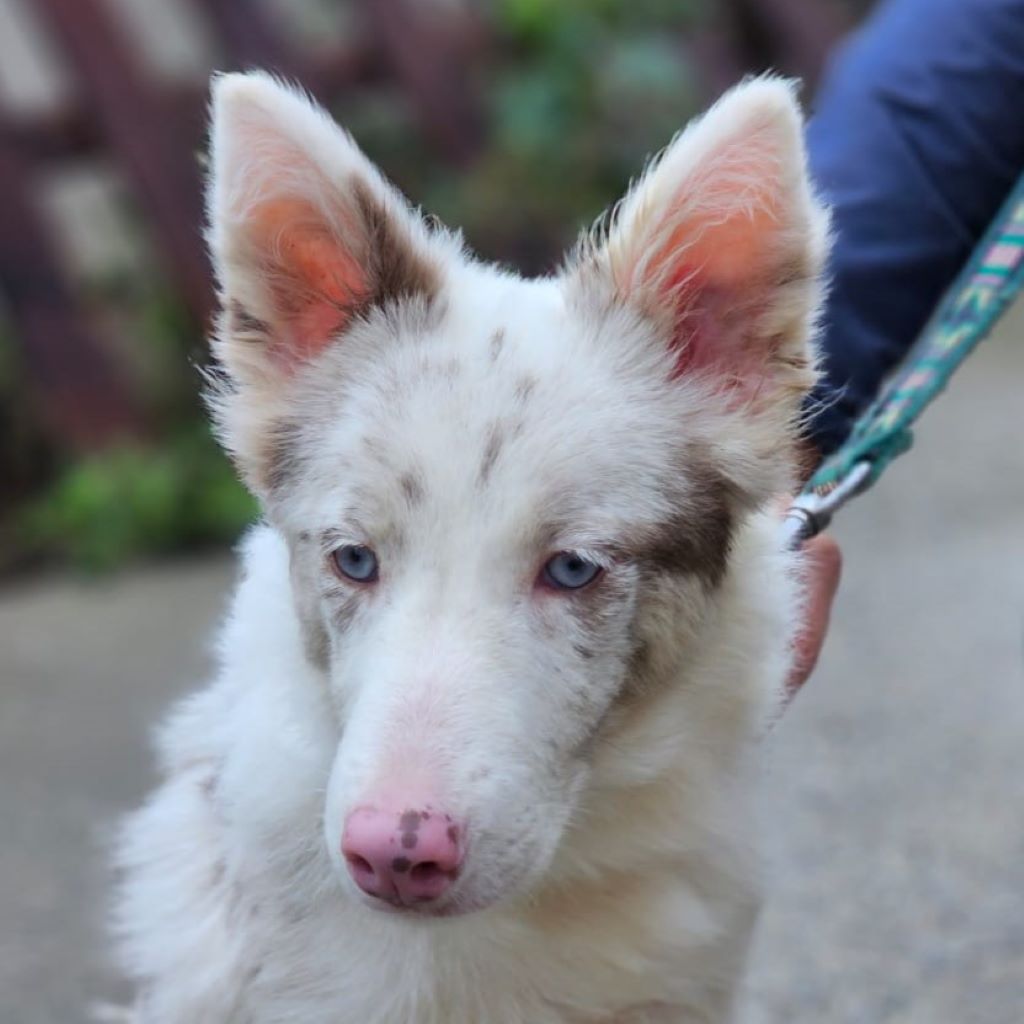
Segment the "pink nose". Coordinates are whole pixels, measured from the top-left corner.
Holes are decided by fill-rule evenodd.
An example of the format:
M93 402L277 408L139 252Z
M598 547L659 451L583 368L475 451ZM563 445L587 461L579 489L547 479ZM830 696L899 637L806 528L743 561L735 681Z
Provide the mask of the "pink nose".
M429 810L418 811L410 809L399 811L369 807L360 807L351 812L345 823L341 848L350 874L361 890L373 897L404 905L435 900L448 890L457 876L462 862L464 828L449 815Z

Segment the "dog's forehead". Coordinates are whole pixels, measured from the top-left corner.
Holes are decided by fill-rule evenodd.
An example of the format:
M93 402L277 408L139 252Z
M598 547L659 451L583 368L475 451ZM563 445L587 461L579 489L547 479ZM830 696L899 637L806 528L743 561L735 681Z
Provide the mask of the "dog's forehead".
M660 449L659 406L665 397L649 381L632 376L593 339L593 326L554 302L530 310L528 291L521 309L500 308L479 316L442 318L426 338L392 350L360 404L360 412L342 428L349 445L371 451L412 490L432 489L463 501L470 495L511 488L525 493L593 483L607 492L618 481L600 478L629 472L639 484L647 470L658 467L671 452Z
M659 516L665 514L667 476L678 497L688 486L683 436L672 436L677 408L656 368L635 365L636 340L618 336L639 326L575 308L552 283L500 279L451 297L433 316L392 320L375 328L378 336L364 338L363 355L339 353L331 378L319 382L320 391L342 395L336 402L320 403L321 423L314 433L304 429L306 470L298 488L324 525L343 511L356 511L361 522L383 522L402 530L445 532L517 529L523 518L572 525Z

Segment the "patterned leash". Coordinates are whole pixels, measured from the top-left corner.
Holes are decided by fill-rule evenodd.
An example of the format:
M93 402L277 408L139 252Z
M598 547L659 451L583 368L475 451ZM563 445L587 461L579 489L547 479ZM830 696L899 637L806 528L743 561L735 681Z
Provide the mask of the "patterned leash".
M872 405L859 418L846 442L822 463L788 511L785 522L786 542L793 549L826 528L838 508L873 485L893 460L911 447L913 440L911 426L981 340L985 338L1024 285L1024 180L1022 176L909 352L903 364Z

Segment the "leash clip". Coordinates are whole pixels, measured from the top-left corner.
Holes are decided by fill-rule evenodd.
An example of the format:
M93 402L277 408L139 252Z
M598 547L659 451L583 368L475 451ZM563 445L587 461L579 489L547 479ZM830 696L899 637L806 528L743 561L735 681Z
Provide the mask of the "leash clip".
M787 511L783 523L784 546L790 550L795 550L828 527L836 511L870 485L872 476L872 465L870 461L864 460L854 464L849 473L835 484L824 490L808 490L801 493Z

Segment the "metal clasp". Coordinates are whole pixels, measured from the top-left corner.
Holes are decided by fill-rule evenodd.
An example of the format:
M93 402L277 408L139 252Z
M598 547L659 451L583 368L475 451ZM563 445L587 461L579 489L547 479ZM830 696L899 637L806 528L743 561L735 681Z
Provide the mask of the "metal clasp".
M826 491L822 492L812 490L801 493L787 511L783 523L783 534L786 547L792 551L828 527L836 511L870 485L872 467L870 461L860 461L854 465L847 475Z

